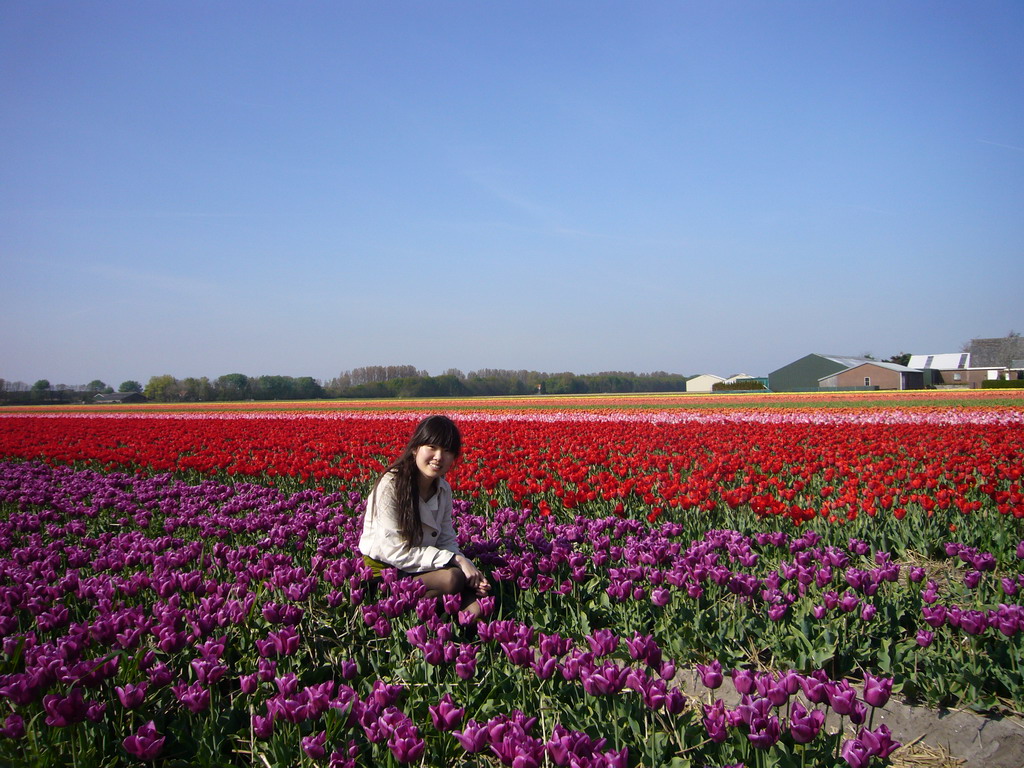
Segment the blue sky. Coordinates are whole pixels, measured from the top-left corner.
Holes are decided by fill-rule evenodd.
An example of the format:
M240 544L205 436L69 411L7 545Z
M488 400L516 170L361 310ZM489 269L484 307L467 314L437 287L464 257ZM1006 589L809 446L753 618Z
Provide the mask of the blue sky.
M0 289L0 378L73 384L241 373L330 377L362 365L409 364L437 375L448 368L765 374L809 352L852 355L956 352L968 339L1023 331L1024 255L1024 2L599 2L158 2L8 0L0 5Z

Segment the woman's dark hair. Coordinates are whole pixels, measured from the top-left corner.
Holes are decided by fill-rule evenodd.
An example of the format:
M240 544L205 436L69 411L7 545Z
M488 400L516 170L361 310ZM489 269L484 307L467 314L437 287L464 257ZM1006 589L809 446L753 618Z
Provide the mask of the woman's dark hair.
M409 546L419 546L422 541L422 527L419 513L418 470L414 456L415 451L422 445L436 445L459 456L462 448L461 434L452 420L443 415L435 415L422 420L416 427L401 454L387 469L372 489L375 495L382 477L394 472L394 489L400 536Z

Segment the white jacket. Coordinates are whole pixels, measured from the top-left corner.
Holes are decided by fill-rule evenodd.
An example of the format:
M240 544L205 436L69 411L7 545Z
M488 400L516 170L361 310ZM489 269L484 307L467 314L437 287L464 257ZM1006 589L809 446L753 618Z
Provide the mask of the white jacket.
M449 483L440 477L437 491L428 501L418 500L423 534L420 546L410 546L403 541L399 532L395 494L395 474L391 472L382 478L368 499L363 522L363 531L357 547L362 554L410 573L429 571L444 567L455 554L461 554L452 520L452 491Z

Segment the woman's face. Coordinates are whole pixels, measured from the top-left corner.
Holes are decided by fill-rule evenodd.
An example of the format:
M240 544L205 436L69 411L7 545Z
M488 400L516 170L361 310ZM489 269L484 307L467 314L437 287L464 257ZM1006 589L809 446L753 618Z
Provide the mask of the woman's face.
M421 445L416 448L413 454L416 465L422 475L431 480L443 477L452 466L456 458L454 453L436 445Z

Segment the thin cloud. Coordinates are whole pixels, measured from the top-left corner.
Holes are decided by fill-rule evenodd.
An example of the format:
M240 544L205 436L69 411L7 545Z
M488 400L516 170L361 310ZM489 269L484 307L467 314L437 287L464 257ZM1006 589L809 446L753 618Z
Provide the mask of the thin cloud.
M979 142L998 147L1012 150L1020 152L1024 152L1024 147L991 141L983 139L978 139Z
M464 172L466 176L478 187L492 196L525 213L542 221L549 222L553 219L561 218L561 213L551 207L540 204L529 198L510 189L508 185L497 178L500 174L490 170L478 169Z

